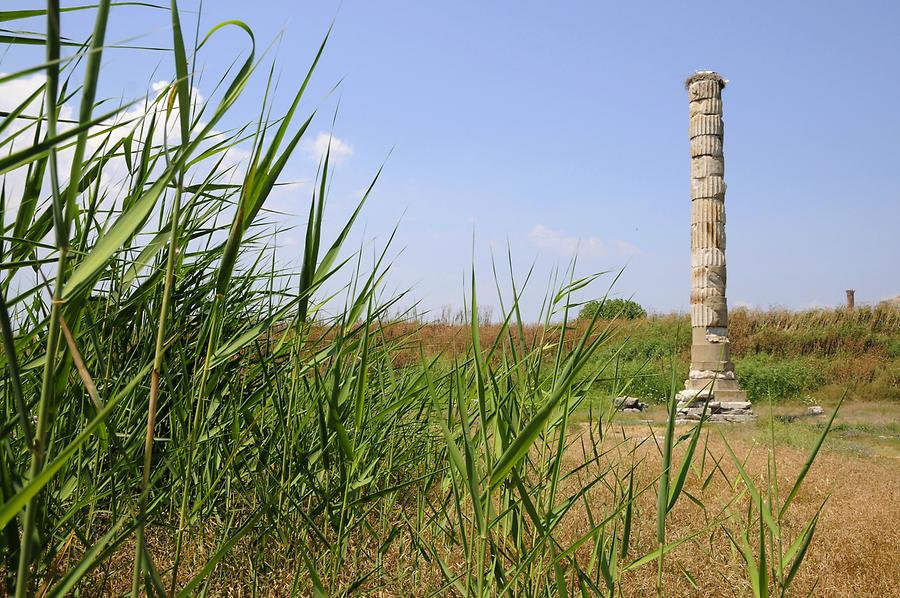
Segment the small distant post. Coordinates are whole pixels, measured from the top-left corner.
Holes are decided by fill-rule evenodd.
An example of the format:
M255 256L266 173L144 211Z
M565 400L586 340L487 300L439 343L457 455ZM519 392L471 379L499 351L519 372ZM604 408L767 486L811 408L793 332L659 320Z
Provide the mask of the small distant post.
M846 299L847 309L851 311L854 309L855 303L855 289L846 289Z

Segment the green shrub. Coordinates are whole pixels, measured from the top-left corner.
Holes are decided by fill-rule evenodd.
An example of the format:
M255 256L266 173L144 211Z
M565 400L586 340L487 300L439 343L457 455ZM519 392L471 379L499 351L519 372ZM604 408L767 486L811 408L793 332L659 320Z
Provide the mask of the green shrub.
M890 340L887 345L887 350L888 356L892 359L896 359L900 358L900 338Z
M823 368L817 366L817 361L809 359L794 359L776 358L770 355L758 354L740 360L736 367L739 381L748 394L748 398L753 401L773 399L778 400L796 397L804 392L818 388L825 383Z
M648 359L662 357L669 358L675 349L674 344L674 339L660 336L655 337L638 337L628 339L621 349L619 354L621 358L625 360L638 359Z
M631 396L640 398L647 402L656 403L663 401L671 394L672 368L670 355L662 354L650 359L642 357L629 358L620 353L618 361L612 361L604 370L595 387L607 396ZM676 391L680 388L688 373L688 362L677 357L675 365ZM606 354L593 364L595 368L608 361L610 355ZM594 374L589 366L586 370L586 375Z
M633 300L616 298L617 299L590 300L584 304L579 314L579 318L586 319L591 319L599 312L598 318L605 320L619 318L631 320L638 319L646 317L647 313L645 309L639 304Z

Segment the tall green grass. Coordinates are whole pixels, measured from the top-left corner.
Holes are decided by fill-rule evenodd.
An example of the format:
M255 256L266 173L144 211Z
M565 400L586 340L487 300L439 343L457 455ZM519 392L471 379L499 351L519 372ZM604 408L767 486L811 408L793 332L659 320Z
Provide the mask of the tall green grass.
M900 385L900 361L896 350L900 345L900 312L888 306L869 307L863 306L851 312L845 309L792 312L735 310L728 315L732 355L738 379L751 401L759 402L801 399L832 404L840 398L845 388L852 387L849 399L882 400L896 398ZM601 358L617 352L617 370L621 377L632 379L628 392L649 402L662 401L666 395L672 366L676 369L679 379L686 378L690 361L690 322L686 316L670 314L649 316L643 319L618 322L619 336L625 340L624 346L607 346L601 352ZM614 376L604 377L597 387L598 393L615 396L617 390Z
M695 468L704 425L678 437L674 424L674 383L669 386L670 417L660 449L663 467L648 477L638 474L643 446L615 433L615 419L585 399L594 382L615 370L616 350L595 364L612 339L612 324L592 321L575 338L534 336L526 343L518 300L525 285L510 278L501 331L493 345L481 348L475 276L469 306L472 340L465 354L399 366L392 359L404 339L389 339L384 320L397 299L381 300L380 285L387 272L386 247L370 261L344 247L368 194L332 239L322 232L331 169L330 152L323 157L311 196L299 271L284 270L273 258L274 234L265 206L286 164L313 122L303 97L325 45L320 47L286 111L276 116L268 93L274 82L261 69L251 28L238 21L223 21L189 45L175 0L168 7L173 42L167 65L173 83L141 103L114 108L98 98L110 10L161 10L155 6L101 1L92 7L95 26L87 43L71 45L59 28L60 5L51 0L46 9L0 12L2 22L44 18L45 34L6 34L7 44L45 44L47 62L6 79L44 71L47 83L0 122L0 174L25 174L19 197L1 194L3 219L0 324L3 343L0 544L6 590L19 596L117 591L134 595L203 595L238 548L243 552L239 582L256 589L280 569L291 571L285 594L350 595L404 582L440 595L619 595L626 573L645 567L662 592L665 555L722 523L745 492L754 496L746 529L756 529L752 513L761 512L759 555L739 541L758 595L766 588L787 589L815 531L815 518L785 552L765 552L766 544L783 544L778 525L803 477L783 500L776 489L762 493L746 475L734 498L688 536L672 537L666 523ZM217 83L213 98L199 105L192 97L195 61L226 27L243 33L248 47ZM657 541L642 552L632 542L635 503L645 494L657 495ZM224 134L217 129L252 82L268 91L257 119ZM572 277L547 293L541 318L568 323L573 293L594 281ZM583 509L591 523L575 537L567 536L568 514ZM78 100L77 121L60 126L60 106ZM225 158L237 146L249 147L249 159L236 167ZM117 163L127 171L120 185L106 177ZM344 306L328 316L324 304Z

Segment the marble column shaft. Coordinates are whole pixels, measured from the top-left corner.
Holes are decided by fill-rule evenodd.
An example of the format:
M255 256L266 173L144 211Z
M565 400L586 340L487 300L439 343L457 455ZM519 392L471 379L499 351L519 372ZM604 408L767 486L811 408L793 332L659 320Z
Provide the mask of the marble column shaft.
M726 293L727 274L725 252L726 246L725 181L723 145L724 131L722 92L726 82L718 73L704 71L697 73L686 82L689 98L689 126L691 165L691 304L692 343L690 373L686 384L686 390L730 400L745 400L745 396L735 381L734 368L730 358L730 344L728 338L728 315Z

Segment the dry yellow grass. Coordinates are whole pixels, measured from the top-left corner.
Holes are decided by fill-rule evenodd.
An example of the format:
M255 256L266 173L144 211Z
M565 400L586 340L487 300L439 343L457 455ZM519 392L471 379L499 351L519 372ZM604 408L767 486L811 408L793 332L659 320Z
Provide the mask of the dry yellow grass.
M827 496L828 501L817 528L812 547L793 585L794 596L897 597L900 586L900 451L900 440L895 433L866 435L873 451L858 451L855 443L863 434L849 434L850 441L840 432L887 424L896 427L899 405L879 403L865 405L853 404L836 421L838 429L818 457L784 521L785 545L793 540ZM746 462L748 473L764 485L769 455L769 429L763 420L757 425L710 426L707 436L705 463L699 454L685 490L705 502L705 511L689 500L681 500L668 517L667 538L672 541L701 530L742 487L722 436ZM734 550L724 530L735 532L745 523L747 503L745 498L731 505L732 517L666 555L662 588L666 596L751 596L751 592L741 555ZM299 588L309 587L296 547L276 546L261 547L242 542L220 566L209 584L210 596L280 596L288 594L300 570ZM361 538L355 546L354 571L347 569L347 580L371 566L373 559L382 558L390 577L371 580L368 588L373 596L428 596L441 589L443 581L437 566L424 560L409 537L401 538L380 558L376 537ZM662 462L656 442L663 439L661 427L625 416L605 446L622 445L606 461L613 461L637 444L636 456L646 459L637 471L636 487L651 484ZM776 433L778 480L782 493L787 491L807 457L807 446L817 434L814 421L780 425ZM636 501L629 559L656 548L656 503L654 487ZM108 570L95 574L91 591L118 595L130 589L130 546L122 546L120 563L113 559ZM623 597L656 595L656 567L653 563L625 575L621 589ZM555 538L566 547L590 529L586 507L582 503L568 513ZM584 423L572 425L573 437L565 456L567 469L584 462L582 442L589 430ZM164 571L172 561L167 531L149 533L149 542L158 566ZM186 570L201 568L215 543L197 535L188 550ZM601 514L612 503L609 489L599 485L586 496L592 512ZM596 469L589 469L579 478L573 476L563 483L561 495L578 490ZM399 502L391 516L393 524L415 515L413 506ZM452 569L464 570L461 552L448 544L445 556ZM722 466L705 489L700 486L717 462ZM652 410L648 420L659 420L663 414ZM791 407L778 407L775 414L785 414ZM679 463L682 451L676 448L675 463ZM440 491L431 492L433 500L440 500Z
M900 583L900 478L900 461L891 457L855 457L842 452L824 451L814 464L803 488L788 513L785 524L792 541L828 494L829 499L817 529L812 548L795 582L796 595L806 595L815 585L814 596L896 596ZM722 529L716 530L681 546L667 559L664 582L666 594L672 596L750 596L750 586L745 574L743 562ZM699 476L692 476L685 490L703 497L709 513L715 512L713 505L722 505L733 495L732 486L737 474L718 432L714 429L709 435L708 456L720 457L725 476L718 474L704 492L700 488ZM746 467L751 475L761 480L766 474L769 447L756 442L753 430L730 427L722 430L738 455L750 454ZM655 496L645 496L640 500L635 519L635 547L638 552L651 550L655 543ZM683 537L704 524L704 512L690 501L680 501L670 516L668 534L670 538ZM806 453L792 447L778 446L777 453L779 486L788 489L806 458ZM627 596L642 596L656 593L652 567L628 575L622 592ZM646 444L642 450L649 459L645 472L658 470L659 456L654 444ZM746 514L746 503L733 507L738 517ZM644 433L633 427L629 433L637 437ZM688 580L685 570L694 578L697 588Z

